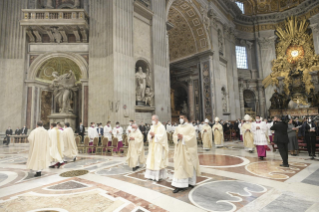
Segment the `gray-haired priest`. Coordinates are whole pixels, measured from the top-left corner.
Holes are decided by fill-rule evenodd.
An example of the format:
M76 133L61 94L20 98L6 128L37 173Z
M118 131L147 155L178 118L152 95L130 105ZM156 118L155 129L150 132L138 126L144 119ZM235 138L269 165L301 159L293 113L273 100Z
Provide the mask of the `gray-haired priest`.
M135 171L141 166L145 164L144 141L144 137L143 135L136 124L132 124L131 127L131 131L128 139L129 145L126 161L127 161L129 167L133 169L133 171Z
M169 150L168 145L167 134L164 126L160 121L159 123L159 119L157 115L153 115L152 118L152 126L149 132L147 137L149 144L149 151L148 157L146 163L146 167L145 178L157 181L166 178L166 168L168 164L168 152Z
M177 193L180 191L186 190L188 187L193 188L196 184L196 176L200 176L200 171L197 150L197 145L195 128L190 124L189 125L187 115L180 115L180 124L175 130L173 136L173 140L175 144L174 165L174 176L172 182L172 186L177 187L172 193Z
M28 139L30 145L28 158L27 163L27 169L35 170L36 172L35 178L41 176L41 171L46 168L50 165L50 138L48 132L43 128L43 124L40 120L37 124L37 128L32 131L29 136Z

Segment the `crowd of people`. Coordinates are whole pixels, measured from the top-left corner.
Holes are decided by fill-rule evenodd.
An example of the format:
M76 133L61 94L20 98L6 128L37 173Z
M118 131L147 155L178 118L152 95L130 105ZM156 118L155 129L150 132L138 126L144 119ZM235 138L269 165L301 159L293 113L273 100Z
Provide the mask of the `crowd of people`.
M6 135L4 140L3 143L3 144L8 146L10 142L10 136L15 135L27 135L28 133L28 128L25 126L21 128L17 127L15 131L14 130L14 134L13 131L9 125L8 129L6 129L5 135Z
M266 152L269 148L270 142L274 142L277 146L283 162L280 166L289 167L288 158L288 150L290 150L292 155L298 154L298 143L296 135L296 131L306 139L310 156L315 156L315 150L316 136L318 132L317 125L312 121L310 117L301 122L298 120L283 120L282 117L276 116L272 119L265 120L257 114L254 121L250 115L245 115L243 120L238 120L232 123L228 121L224 122L217 117L215 118L213 123L207 119L203 122L189 122L187 114L180 115L179 124L161 123L157 115L152 115L152 124L138 125L131 119L125 131L118 121L113 128L109 120L104 127L101 123L95 124L93 121L87 131L88 136L91 146L94 139L103 137L108 139L110 145L115 137L118 141L118 146L112 150L118 152L123 146L123 135L125 134L129 145L126 157L127 165L135 171L144 166L146 167L145 174L145 178L156 181L166 178L167 173L166 169L168 165L169 140L174 143L174 174L171 185L175 187L174 194L192 187L196 184L196 176L200 175L198 155L198 140L202 142L204 150L209 150L213 148L213 143L216 148L224 147L224 133L231 129L238 129L238 137L242 142L246 150L253 154L256 148L258 157L263 161L266 156ZM45 130L42 125L42 122L38 122L36 129L31 132L28 138L30 145L30 150L27 164L27 168L37 171L35 176L41 176L42 169L59 167L65 164L69 160L75 161L78 154L74 133L69 123L65 123L64 127L59 123L52 123L49 131ZM81 122L77 130L78 135L85 136L86 129ZM149 150L146 158L144 148L144 141L147 141Z

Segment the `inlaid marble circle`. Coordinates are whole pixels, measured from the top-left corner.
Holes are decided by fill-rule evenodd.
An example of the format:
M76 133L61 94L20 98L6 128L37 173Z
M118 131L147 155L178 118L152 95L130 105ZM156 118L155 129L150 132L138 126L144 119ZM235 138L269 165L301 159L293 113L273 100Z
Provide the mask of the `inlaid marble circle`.
M97 171L96 174L101 175L117 175L124 174L132 172L132 170L129 166L122 164L108 168Z
M242 197L252 197L252 192L257 193L263 193L267 191L267 189L260 185L242 181L234 180L226 180L224 181L215 181L202 184L195 187L189 194L189 200L196 206L206 211L215 212L234 212L237 208L233 202L240 202L244 201Z
M258 176L273 179L284 180L289 178L289 174L295 174L295 173L300 171L300 168L303 168L307 166L305 163L290 163L291 166L288 168L281 167L280 165L283 161L261 161L257 162L251 163L245 166L246 170L251 173Z
M199 162L201 166L208 167L223 168L234 167L243 166L249 163L250 162L247 158L231 155L225 155L217 154L219 155L211 154L202 154L200 155L199 156Z

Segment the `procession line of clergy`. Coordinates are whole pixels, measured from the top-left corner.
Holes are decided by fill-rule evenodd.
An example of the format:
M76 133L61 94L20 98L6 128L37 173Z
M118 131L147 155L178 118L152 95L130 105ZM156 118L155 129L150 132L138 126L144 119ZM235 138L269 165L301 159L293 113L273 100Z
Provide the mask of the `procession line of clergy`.
M175 130L173 136L173 140L175 144L174 161L174 174L172 182L172 186L176 187L174 193L185 190L189 187L195 186L196 182L196 176L200 175L199 163L198 159L196 133L194 127L188 123L188 118L184 115L180 115L180 125ZM158 116L154 115L152 118L152 126L147 136L149 144L149 153L146 162L145 178L156 181L166 178L167 173L166 168L168 165L168 154L169 150L167 133L163 124L159 121ZM145 161L144 155L143 136L136 124L132 124L132 131L129 137L129 148L126 160L128 164L135 172Z
M217 116L215 119L215 123L212 128L210 127L208 119L205 119L205 123L201 128L201 133L203 145L203 149L207 151L211 149L212 147L213 140L212 135L214 135L214 139L215 147L219 148L224 146L224 139L223 128L221 124L219 122L220 120Z
M266 155L266 150L270 140L269 138L271 133L269 127L272 125L267 125L258 114L256 117L256 121L252 123L252 119L247 113L244 117L245 123L240 126L240 129L242 133L243 141L246 150L247 150L252 153L256 146L258 157L263 160Z
M52 123L49 132L43 128L43 124L40 120L37 124L37 128L33 130L30 134L28 138L30 146L28 159L27 162L27 168L36 171L35 177L41 176L41 171L48 167L53 168L56 166L60 167L62 165L68 160L72 160L75 161L78 154L77 146L75 140L73 131L70 127L69 123L65 123L65 128L62 132L61 126L54 123Z

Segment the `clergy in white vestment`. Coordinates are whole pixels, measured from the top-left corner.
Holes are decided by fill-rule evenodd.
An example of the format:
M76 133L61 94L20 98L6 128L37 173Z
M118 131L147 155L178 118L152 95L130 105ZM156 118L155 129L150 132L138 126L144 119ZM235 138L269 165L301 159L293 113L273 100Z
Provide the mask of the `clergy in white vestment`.
M136 171L141 166L145 164L144 142L144 137L143 135L136 124L132 124L132 130L128 139L129 146L126 159L127 162L129 167L133 169L133 171Z
M118 139L118 146L112 150L115 152L119 152L119 150L122 146L123 148L123 128L121 127L119 122L116 122L116 126L113 129L113 137Z
M37 128L32 131L29 135L28 137L29 145L29 153L27 162L26 167L27 165L27 169L35 170L36 172L35 178L41 176L41 171L46 168L50 165L50 138L48 132L43 128L43 124L40 120L37 124Z
M204 150L209 151L212 147L212 129L209 124L209 120L207 119L205 119L205 123L202 128L201 130L201 134L202 138L203 148Z
M69 122L65 123L65 129L63 133L64 151L64 157L70 159L74 161L76 161L76 160L78 153L78 149L76 143L73 129L71 128Z
M195 123L193 123L193 126L195 130L196 136L196 141L198 139L199 133L199 126Z
M168 164L168 150L169 152L167 134L164 126L160 121L159 123L159 119L157 115L153 115L152 118L152 125L147 137L149 144L149 148L148 155L146 163L146 167L145 178L153 180L158 181L161 179L166 178L166 168Z
M127 137L129 137L131 132L132 132L132 126L134 122L133 120L130 120L128 127L126 129L126 133Z
M258 156L262 161L266 156L266 147L268 144L268 138L267 140L268 134L267 127L266 123L261 121L259 115L256 115L256 121L251 124L251 132L253 133L254 137L254 143L256 146Z
M91 122L91 126L88 129L88 136L90 140L89 143L90 146L93 146L93 142L94 138L99 137L99 135L96 128L95 127L95 123L93 122ZM89 153L93 152L93 148L91 149L90 147L88 151Z
M174 174L172 182L172 186L177 187L172 193L177 193L180 191L186 190L189 187L193 188L196 184L196 176L200 176L200 172L198 156L197 151L197 144L195 128L190 124L189 125L187 115L180 115L180 124L175 130L173 136L173 140L175 144L174 157Z
M104 138L105 136L108 140L108 146L111 146L112 144L112 128L111 123L112 122L108 121L104 128Z
M62 135L62 131L59 129L58 128L56 123L51 123L50 128L48 132L50 139L51 143L50 144L50 150L51 162L51 166L48 168L54 168L57 166L59 169L61 165L64 165L63 155L64 147L63 139Z
M255 149L254 140L254 135L251 131L251 123L252 119L247 113L244 117L245 122L241 127L243 135L243 142L245 149L251 153L253 153L254 149Z
M240 133L240 140L243 141L243 136L242 127L244 123L244 120L241 120L238 126Z
M215 123L212 128L212 131L214 135L214 141L215 145L217 148L225 146L224 145L224 140L223 127L219 122L220 120L217 116L215 119Z

